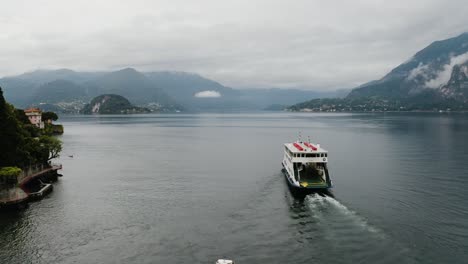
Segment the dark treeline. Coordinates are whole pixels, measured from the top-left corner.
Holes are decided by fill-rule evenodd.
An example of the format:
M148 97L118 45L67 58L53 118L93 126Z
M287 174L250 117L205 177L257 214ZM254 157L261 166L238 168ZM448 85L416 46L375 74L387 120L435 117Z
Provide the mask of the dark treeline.
M61 142L56 138L51 136L47 129L43 130L40 129L30 123L23 110L14 108L11 104L7 103L3 95L2 89L0 87L0 167L6 167L10 166L19 167L24 167L35 164L46 164L52 159L58 157L61 150Z

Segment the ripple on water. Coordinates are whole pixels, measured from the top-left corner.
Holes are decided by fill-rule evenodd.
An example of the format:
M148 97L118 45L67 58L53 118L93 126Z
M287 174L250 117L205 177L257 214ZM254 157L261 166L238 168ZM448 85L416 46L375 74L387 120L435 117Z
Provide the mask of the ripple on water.
M389 236L381 229L369 223L366 219L337 200L329 196L324 196L317 194L311 194L305 198L304 203L309 212L311 218L315 220L312 224L317 226L317 230L314 239L322 244L322 247L327 248L328 253L335 253L346 258L342 263L348 263L353 261L361 261L367 259L379 263L390 263L403 260L408 263L410 259L408 249L400 245Z

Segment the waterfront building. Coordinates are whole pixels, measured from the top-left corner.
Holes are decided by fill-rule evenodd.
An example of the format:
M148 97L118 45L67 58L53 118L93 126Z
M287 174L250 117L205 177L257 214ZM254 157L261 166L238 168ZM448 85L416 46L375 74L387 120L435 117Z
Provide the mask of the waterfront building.
M38 108L30 108L23 111L25 112L25 113L31 123L32 124L42 129L44 128L44 123L42 120L42 111Z

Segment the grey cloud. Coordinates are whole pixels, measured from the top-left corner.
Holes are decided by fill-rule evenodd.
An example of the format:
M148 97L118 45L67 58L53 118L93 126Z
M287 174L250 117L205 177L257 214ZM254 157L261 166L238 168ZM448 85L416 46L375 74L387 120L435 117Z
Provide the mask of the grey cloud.
M365 82L382 77L387 72L433 41L454 36L468 30L468 5L463 1L418 0L414 1L312 1L308 0L288 1L211 1L68 1L48 0L44 1L14 1L3 3L0 12L0 43L0 75L15 74L38 68L70 68L80 70L111 70L129 66L142 70L174 70L196 72L230 86L243 88L254 87L296 87L321 90L353 87Z

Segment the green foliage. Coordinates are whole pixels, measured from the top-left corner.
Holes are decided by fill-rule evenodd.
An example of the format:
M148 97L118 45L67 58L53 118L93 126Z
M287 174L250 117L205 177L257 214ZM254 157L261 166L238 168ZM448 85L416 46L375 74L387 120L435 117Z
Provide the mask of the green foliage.
M25 125L31 124L30 120L29 119L26 115L23 109L15 109L15 114L18 121Z
M16 167L4 167L0 168L0 178L5 177L16 177L23 171L20 168Z
M39 128L31 123L27 116L25 114L24 110L20 109L14 109L16 118L19 122L19 124L27 133L28 134L33 137L37 137L39 136L41 132Z
M48 135L50 136L55 135L59 135L64 133L63 125L59 124L53 124L45 123L44 129L41 131L43 135Z
M63 134L64 132L64 130L63 125L59 124L54 124L50 125L52 126L52 134Z
M3 96L3 92L0 88L0 158L0 166L9 166L18 165L22 163L27 155L24 151L24 147L25 143L24 137L27 132L22 129L18 121L13 107L6 102Z
M62 147L61 141L54 137L48 136L42 136L40 137L39 138L39 143L41 150L42 153L48 153L47 158L42 162L47 162L52 159L57 158L61 155L60 154Z
M41 136L41 131L32 125L21 121L20 122L18 117L21 113L21 111L16 111L13 106L7 103L4 98L2 89L0 87L0 167L6 167L11 166L22 167L39 163L46 163L51 159L58 157L62 148L61 143L58 139L44 135Z
M18 175L23 171L19 168L15 167L3 167L1 168L0 169L0 184L3 185L12 185L17 183L18 181Z
M41 134L41 129L34 125L30 124L26 124L22 126L25 131L32 137L39 137Z
M113 94L105 94L94 98L91 102L84 107L82 111L85 114L119 114L138 113L142 113L149 112L149 109L134 106L124 97L119 95ZM96 112L93 108L98 105Z
M42 120L45 121L49 120L56 121L58 119L58 115L56 113L52 112L43 112L42 115Z

